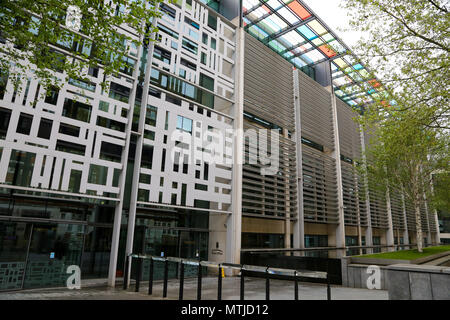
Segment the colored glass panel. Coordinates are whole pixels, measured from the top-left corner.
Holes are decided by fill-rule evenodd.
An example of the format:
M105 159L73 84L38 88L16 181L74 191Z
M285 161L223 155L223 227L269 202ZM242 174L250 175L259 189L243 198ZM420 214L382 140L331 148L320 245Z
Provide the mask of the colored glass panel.
M376 79L373 79L368 81L374 88L379 88L381 85Z
M335 52L332 50L331 49L328 45L323 45L319 47L320 50L330 58L331 57L336 56L336 52Z
M298 67L300 68L306 65L306 63L297 57L291 60L292 62L293 63Z
M312 43L316 46L317 46L317 47L322 45L324 43L321 38L317 38L313 40L312 39Z
M348 65L340 58L336 59L334 61L338 66L338 67L342 69L348 67Z
M288 6L291 10L295 12L302 20L304 20L310 17L311 15L307 10L296 1L294 1L290 3L289 2Z
M271 13L271 11L267 6L263 5L262 4L262 8L268 13Z
M361 75L365 78L367 78L371 75L366 71L368 70L364 69L359 71Z
M307 24L316 34L321 35L326 34L327 32L327 31L317 20L313 20Z
M261 39L265 38L270 35L259 27L255 25L249 28L250 33L257 37L257 38Z
M318 37L310 28L304 25L297 29L301 34L309 40L312 40Z
M269 42L269 46L273 48L278 53L279 53L286 50L286 47L285 47L277 41L276 40L272 40L274 41Z

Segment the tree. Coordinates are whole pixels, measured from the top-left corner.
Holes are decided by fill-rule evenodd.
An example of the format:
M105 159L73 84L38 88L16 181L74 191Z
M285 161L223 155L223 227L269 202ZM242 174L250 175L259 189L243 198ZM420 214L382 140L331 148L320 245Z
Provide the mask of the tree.
M449 97L449 39L450 21L446 0L344 0L343 6L350 12L352 28L364 33L367 37L359 41L356 51L366 65L376 66L376 75L383 85L373 97L373 103L362 106L363 114L360 120L365 130L371 130L376 139L367 150L367 175L381 186L386 185L391 192L404 192L405 200L414 203L418 250L422 251L421 209L425 200L434 207L441 206L448 200L442 198L449 194L440 188L449 188L445 183L435 184L433 194L431 186L431 175L437 172L446 173L450 172L448 147L450 126L449 121L450 110Z
M355 52L371 65L376 66L377 75L389 91L395 93L395 99L398 106L402 109L414 109L419 126L446 130L450 129L449 119L450 113L449 93L450 89L449 77L450 27L450 17L447 0L343 0L343 7L349 11L351 28L363 32L368 38L359 41ZM385 104L374 104L374 107L384 108Z
M137 49L142 43L141 39L149 40L151 32L158 31L152 20L160 15L156 6L161 0L48 0L11 0L1 2L0 11L0 82L4 82L8 78L14 82L16 89L20 89L20 85L24 76L31 73L34 78L39 80L44 88L52 86L59 87L70 78L85 81L89 68L101 68L105 76L101 85L106 86L108 76L123 73L130 75L136 62L130 52L132 48ZM131 28L133 32L122 31L127 28Z
M402 110L398 111L390 111L388 117L381 119L377 122L362 117L363 127L367 130L373 129L377 141L367 149L367 173L370 181L387 186L391 192L403 192L406 201L413 203L415 211L417 245L418 251L422 253L422 236L421 209L424 205L426 199L428 204L439 203L432 187L432 174L438 172L450 172L449 139L438 135L434 128L424 128L412 110Z

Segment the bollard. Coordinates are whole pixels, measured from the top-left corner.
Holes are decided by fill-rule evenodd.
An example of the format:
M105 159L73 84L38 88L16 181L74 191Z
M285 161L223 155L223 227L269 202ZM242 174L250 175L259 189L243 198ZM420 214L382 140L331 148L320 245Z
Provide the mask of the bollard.
M149 285L148 294L151 295L152 295L153 281L153 276L154 264L153 259L154 258L150 257L149 278Z
M123 290L126 290L128 287L128 277L129 261L130 257L127 255L125 260L124 269L123 287Z
M183 300L183 296L184 282L184 265L182 260L180 263L180 276L179 293L179 300Z
M269 275L268 271L269 267L267 267L265 273L266 271L266 300L270 300L270 282Z
M140 287L140 283L142 270L142 266L143 258L138 258L138 262L137 271L136 279L135 292L139 292Z
M167 258L164 262L164 275L163 292L163 298L166 298L167 296L168 278L168 261Z
M295 300L298 300L298 284L297 271L295 271L294 274L294 285L295 295L294 293Z
M330 278L329 265L327 260L327 274L326 278L327 284L327 300L331 300L331 293Z
M331 293L330 278L328 272L327 274L327 300L331 300Z
M198 270L198 276L197 293L197 300L201 300L202 281L202 268L200 263L199 261Z
M222 291L222 273L223 269L219 264L218 275L218 289L217 300L221 301Z
M241 272L240 287L240 300L244 300L245 288L244 289L245 284L244 283L244 279L243 268L241 268Z

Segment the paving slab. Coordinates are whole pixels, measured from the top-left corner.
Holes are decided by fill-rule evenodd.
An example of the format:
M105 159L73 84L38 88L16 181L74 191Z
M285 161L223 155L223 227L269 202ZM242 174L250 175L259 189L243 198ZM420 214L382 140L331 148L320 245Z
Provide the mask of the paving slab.
M148 282L142 282L138 293L134 292L134 284L127 290L123 290L121 284L114 288L110 288L104 285L83 287L79 290L70 290L66 288L39 289L7 292L0 292L0 300L177 300L179 292L179 281L171 278L168 282L168 298L162 298L163 286L163 281L154 281L153 295L148 295ZM388 300L388 292L384 290L372 290L331 285L331 299L336 300ZM294 285L293 281L275 280L270 280L270 300L294 300ZM327 300L327 289L325 284L302 283L299 286L299 300ZM245 281L245 300L265 300L265 279L251 278L247 277ZM222 300L240 300L240 277L227 277L222 279ZM202 300L217 300L217 277L205 277L202 282ZM197 278L184 279L184 300L197 300Z

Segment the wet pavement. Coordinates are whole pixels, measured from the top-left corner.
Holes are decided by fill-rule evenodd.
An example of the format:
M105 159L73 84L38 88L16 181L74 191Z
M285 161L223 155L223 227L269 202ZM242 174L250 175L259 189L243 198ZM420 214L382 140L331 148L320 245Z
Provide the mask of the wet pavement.
M154 281L152 296L148 294L148 281L141 282L140 292L134 292L135 286L131 284L129 290L123 290L121 283L114 288L107 287L102 279L99 283L92 282L85 282L79 290L74 289L60 288L39 289L5 292L0 292L0 300L177 300L179 296L179 282L176 278L168 281L168 291L167 298L163 298L163 281ZM388 300L388 292L384 290L375 290L341 287L343 286L331 285L331 300ZM294 300L294 285L293 281L275 280L270 280L270 300ZM327 300L327 288L325 284L299 283L298 295L300 300ZM251 278L245 277L245 300L265 300L266 287L265 279ZM240 300L240 277L227 277L222 279L222 300ZM204 277L202 283L202 300L217 300L217 277ZM183 295L185 300L197 300L197 278L185 279Z

